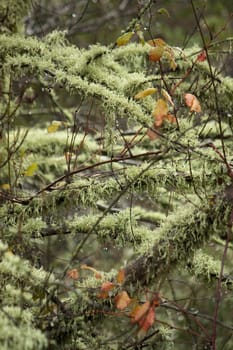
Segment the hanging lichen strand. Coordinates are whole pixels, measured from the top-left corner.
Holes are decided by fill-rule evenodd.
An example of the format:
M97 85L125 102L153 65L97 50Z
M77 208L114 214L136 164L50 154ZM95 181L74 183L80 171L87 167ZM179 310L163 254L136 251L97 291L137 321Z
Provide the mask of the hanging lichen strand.
M231 235L233 194L232 183L232 138L233 80L211 72L210 66L199 46L183 50L171 47L161 39L129 43L130 38L136 33L140 37L138 26L132 21L127 30L110 47L97 44L81 50L66 40L66 32L55 31L41 39L23 36L23 19L30 9L32 1L1 1L0 59L0 248L0 348L6 350L70 349L116 350L160 347L162 341L170 350L176 336L169 315L161 312L161 324L157 320L156 312L169 303L166 284L171 276L179 277L180 269L190 285L204 280L211 288L220 277L230 292L233 284L227 269L221 273L221 255L215 256L214 244L224 245ZM140 341L147 335L152 345Z

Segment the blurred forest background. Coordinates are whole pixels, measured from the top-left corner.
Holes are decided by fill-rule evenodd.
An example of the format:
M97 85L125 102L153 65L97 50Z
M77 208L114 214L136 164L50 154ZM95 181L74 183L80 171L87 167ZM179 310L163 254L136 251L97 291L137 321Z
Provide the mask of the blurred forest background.
M70 42L80 47L87 47L98 42L104 45L108 45L115 42L116 38L127 28L132 18L137 17L140 10L144 4L144 1L136 0L125 0L119 1L101 0L57 1L53 0L49 2L43 1L34 2L33 11L26 20L26 34L42 37L54 29L67 31L67 36ZM162 38L172 46L177 46L181 48L191 47L194 44L202 45L202 43L192 11L190 1L186 0L159 0L152 1L153 5L143 18L145 39L149 40L151 37L158 37ZM202 23L203 30L207 37L211 38L212 33L217 33L221 30L223 34L219 37L219 41L232 36L232 21L230 17L232 12L232 0L214 1L198 0L194 4L201 9L204 17ZM232 65L229 58L229 63L225 68L227 74L232 74ZM164 11L159 12L160 9L167 9L167 15Z

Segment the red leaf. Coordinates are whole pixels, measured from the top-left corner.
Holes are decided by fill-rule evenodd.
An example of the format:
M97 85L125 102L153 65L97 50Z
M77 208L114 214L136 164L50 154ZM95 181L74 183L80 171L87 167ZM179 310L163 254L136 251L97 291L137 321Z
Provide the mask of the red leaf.
M132 310L131 315L130 313L132 323L136 323L143 318L149 309L150 305L150 302L148 301L141 305L138 305Z
M198 62L202 62L206 60L207 59L206 52L204 49L198 56L197 59Z
M149 329L153 324L155 320L155 310L153 306L152 305L149 309L149 310L146 315L139 320L138 323L140 327L143 331L147 332Z

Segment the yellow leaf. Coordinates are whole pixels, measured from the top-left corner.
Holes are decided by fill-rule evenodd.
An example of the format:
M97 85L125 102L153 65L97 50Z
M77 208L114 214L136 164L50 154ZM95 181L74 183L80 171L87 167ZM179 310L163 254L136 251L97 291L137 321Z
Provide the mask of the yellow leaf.
M122 46L128 44L128 43L133 35L135 33L133 32L127 32L125 33L119 37L117 38L116 42L117 46Z
M173 106L174 106L174 104L171 97L167 91L163 89L161 89L161 92L163 96L166 100L167 101Z
M29 176L29 177L33 176L38 168L38 167L37 163L32 163L32 164L28 166L24 173L24 176Z
M156 103L153 113L154 118L156 119L155 124L156 128L157 127L161 126L164 118L168 113L168 107L166 101L162 99L159 99Z
M56 125L49 125L47 128L48 133L54 133L58 130L58 126Z
M14 254L10 248L8 248L6 252L5 250L5 256L8 257L14 256Z
M47 129L48 133L52 133L56 132L59 128L61 126L62 122L58 121L53 121L52 124L47 127Z
M9 190L10 189L10 185L7 183L4 184L3 185L2 183L1 188L5 190Z
M177 67L177 65L174 59L170 59L170 68L174 71Z
M155 93L156 91L157 93L157 89L155 88L148 88L146 89L142 91L141 91L134 96L135 99L141 99L145 97Z

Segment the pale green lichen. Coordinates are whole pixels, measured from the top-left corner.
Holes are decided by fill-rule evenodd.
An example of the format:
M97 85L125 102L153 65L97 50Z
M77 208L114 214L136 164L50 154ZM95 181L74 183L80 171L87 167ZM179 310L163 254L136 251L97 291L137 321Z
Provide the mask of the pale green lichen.
M19 307L13 306L5 306L0 312L1 315L0 320L0 343L1 349L5 350L12 349L19 350L26 349L24 350L44 349L48 344L47 340L44 334L38 329L33 326L33 318L31 312L27 310L23 310ZM17 320L17 323L15 322L13 320Z
M42 268L38 269L37 269L31 265L29 261L25 260L14 254L10 251L6 251L4 254L0 263L0 273L3 274L8 274L13 278L20 280L25 279L32 285L38 285L43 284L45 280L49 277L52 282L54 280L53 275L49 274L44 270Z
M210 282L212 277L217 278L218 278L220 271L221 266L221 262L206 254L201 250L199 250L194 254L194 258L192 262L192 272L196 275L194 276L200 277L206 279Z
M225 199L225 187L230 181L225 165L213 148L205 146L209 138L214 139L215 146L221 148L218 117L213 89L204 91L202 87L211 80L208 63L197 63L192 72L192 77L199 77L195 93L201 102L203 114L193 115L184 103L183 95L190 87L190 79L185 79L176 90L174 101L178 108L179 129L174 125L164 122L160 131L164 135L153 142L140 134L141 141L131 148L133 157L148 150L161 151L161 156L144 156L127 163L120 159L117 165L109 164L101 165L101 160L111 160L109 156L118 156L134 136L123 138L117 120L122 117L136 132L143 126L142 134L146 134L147 128L153 125L152 111L164 85L157 67L151 75L147 75L149 45L131 44L113 49L97 44L81 50L69 44L65 38L65 33L54 31L42 40L9 34L19 31L19 26L30 5L28 1L11 1L0 4L1 13L6 13L6 3L11 12L3 24L0 39L1 77L8 92L10 79L18 79L31 76L53 101L55 110L63 120L68 121L67 130L51 134L36 127L41 123L39 114L35 114L36 126L32 127L21 149L10 157L10 166L1 167L1 185L5 183L11 169L12 183L17 179L16 190L2 191L0 214L0 230L4 243L0 242L1 260L0 264L1 288L0 296L5 302L15 304L1 309L0 344L3 349L30 350L46 348L46 336L41 333L46 329L51 338L64 338L64 348L85 349L89 348L105 350L113 347L102 344L104 338L115 336L102 322L94 322L106 318L103 311L94 313L96 304L109 306L109 301L100 302L96 297L103 281L114 279L118 271L103 272L103 279L99 280L94 277L84 278L74 282L74 288L66 287L63 279L56 281L53 275L20 256L27 249L36 248L39 241L42 246L49 228L60 237L64 233L70 233L69 244L73 249L83 237L92 238L101 245L109 242L118 248L134 246L135 264L140 263L138 269L128 276L131 290L156 282L179 265L186 266L188 254L195 276L211 279L212 275L218 276L219 264L199 250L214 235L220 235L226 230L231 206ZM79 99L90 99L98 102L105 120L104 141L100 146L91 134L85 137L85 143L82 134L75 135L74 150L77 162L71 170L78 170L76 175L64 177L50 188L45 186L68 170L64 154L67 150L68 137L73 131L73 109L63 108L58 88ZM219 76L215 80L224 133L225 154L230 158L233 150L230 138L232 134L230 118L232 104L231 97L233 89L232 79ZM4 97L0 107L2 116L8 105L8 116L13 113L12 132L8 141L5 137L1 142L0 162L4 163L9 154L9 140L12 147L17 139L17 118L30 109L25 105L14 112L18 96L9 103ZM198 47L183 51L174 50L178 66L177 71L165 75L168 86L189 69L192 62L184 57L194 54ZM131 193L140 201L142 195L153 206L147 211L141 208L132 208L111 214L112 206L119 204L119 199L128 205ZM153 86L158 88L157 95L138 101L133 96L144 89ZM159 333L166 349L173 346L172 333L162 326ZM38 163L38 173L30 179L25 178L22 171L33 162ZM103 201L107 210L104 214L99 212L98 204ZM100 163L95 169L84 167L95 163L97 158ZM29 189L42 188L42 194L35 194ZM85 246L78 259L87 251ZM35 103L34 107L40 110L40 105ZM4 120L4 133L8 122ZM18 321L17 328L11 319ZM199 193L202 200L195 200ZM8 195L13 203L7 203ZM15 203L21 200L25 206ZM57 293L60 287L62 291L61 296ZM42 331L36 329L38 323ZM52 116L45 115L50 121ZM213 196L213 203L208 197Z

